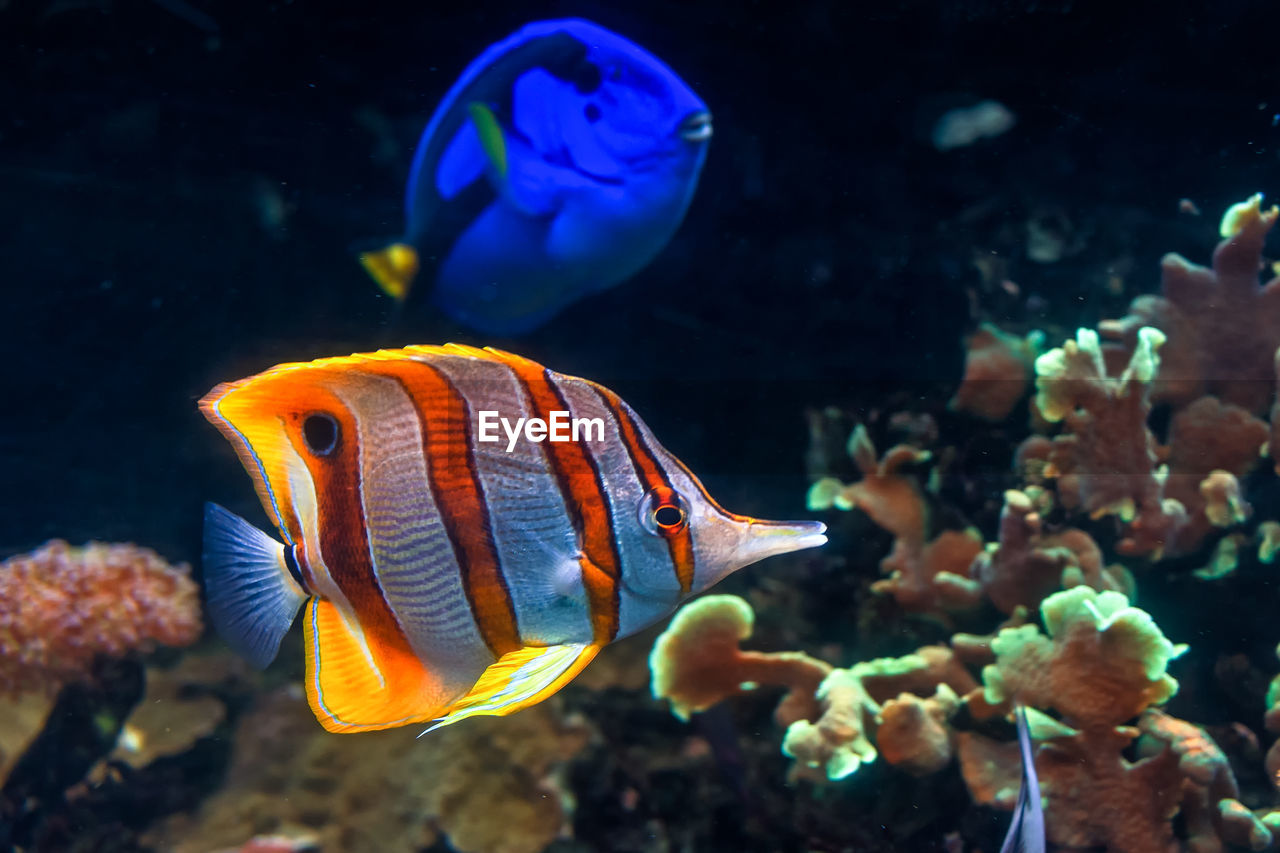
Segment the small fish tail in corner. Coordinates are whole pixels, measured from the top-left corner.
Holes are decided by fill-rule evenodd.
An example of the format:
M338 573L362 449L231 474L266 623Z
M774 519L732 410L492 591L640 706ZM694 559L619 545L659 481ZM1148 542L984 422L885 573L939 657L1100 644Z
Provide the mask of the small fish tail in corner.
M397 242L379 250L361 253L358 260L383 292L400 302L406 300L410 288L419 270L419 260L416 250L410 245Z

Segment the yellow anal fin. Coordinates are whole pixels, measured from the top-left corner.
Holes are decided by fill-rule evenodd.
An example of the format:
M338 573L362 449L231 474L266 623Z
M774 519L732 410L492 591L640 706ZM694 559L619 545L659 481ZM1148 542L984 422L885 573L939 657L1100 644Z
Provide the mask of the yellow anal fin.
M480 715L507 715L538 703L554 694L586 667L602 647L594 644L564 644L550 647L527 647L508 653L488 668L469 692L449 706L448 713L436 720L423 734L470 717Z
M479 102L471 102L466 108L475 128L483 150L490 163L499 182L505 184L509 166L505 136L501 126L493 112L487 105Z
M306 656L306 690L309 703L318 720L328 731L343 733L383 729L435 719L447 708L447 696L436 678L413 656L397 650L373 646L356 624L350 623L332 602L317 598L308 605L305 616Z
M410 245L403 243L395 243L383 249L359 254L359 259L361 263L383 292L399 301L403 301L407 296L410 287L419 270L419 260L416 250Z

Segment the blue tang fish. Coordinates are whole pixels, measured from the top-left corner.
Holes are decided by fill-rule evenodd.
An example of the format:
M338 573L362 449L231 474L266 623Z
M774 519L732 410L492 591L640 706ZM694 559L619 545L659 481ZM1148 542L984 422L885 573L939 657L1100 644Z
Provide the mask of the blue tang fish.
M421 266L434 266L434 302L456 321L487 334L515 335L534 329L577 299L625 281L649 263L677 231L694 193L713 129L707 105L662 61L628 40L584 19L533 22L485 51L467 67L439 105L420 140L407 187L407 226L402 241L360 258L384 292L403 301Z

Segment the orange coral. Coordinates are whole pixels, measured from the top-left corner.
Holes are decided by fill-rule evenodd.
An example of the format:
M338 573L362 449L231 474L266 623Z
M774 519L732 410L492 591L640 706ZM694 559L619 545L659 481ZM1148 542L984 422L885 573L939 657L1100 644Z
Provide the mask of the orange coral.
M725 699L762 686L782 686L788 689L788 696L779 707L778 716L784 725L801 718L817 716L817 704L813 697L832 668L829 664L798 652L766 653L740 650L739 642L751 635L755 615L746 602L734 596L709 594L683 607L655 643L650 656L653 695L670 701L673 713L681 719L688 719L690 713L705 710Z
M833 670L828 664L800 653L769 653L742 651L737 643L750 636L754 615L749 604L736 596L718 595L700 598L681 609L654 645L650 660L653 695L670 701L674 715L686 720L690 712L704 710L724 699L764 686L784 686L789 691L775 711L775 720L787 728L782 751L796 760L790 775L822 781L843 778L877 756L876 744L883 738L886 758L913 773L924 774L943 768L952 758L951 734L945 723L959 706L958 695L976 688L976 681L946 646L924 647L915 654L859 663L848 669Z
M984 593L1003 613L1010 614L1020 605L1031 608L1038 606L1045 597L1061 588L1082 583L1097 589L1124 590L1126 579L1117 572L1102 566L1102 551L1086 532L1071 528L1052 534L1043 533L1041 518L1029 493L1011 490L1006 493L1000 520L999 544L980 555L971 568L971 573L982 585Z
M1240 494L1238 480L1253 468L1268 437L1268 425L1241 407L1224 403L1207 395L1178 411L1171 421L1168 446L1165 452L1167 467L1164 496L1177 501L1186 509L1187 522L1166 545L1169 555L1193 551L1214 527L1227 527L1245 520L1250 510Z
M899 470L905 465L927 459L929 454L906 445L895 446L879 460L864 426L858 425L849 439L848 450L864 479L846 486L831 477L817 481L808 492L809 509L861 509L878 525L894 535L894 547L881 563L881 570L890 577L873 584L873 590L893 596L904 610L942 614L977 606L982 596L978 586L967 577L969 565L982 549L981 540L965 532L945 531L928 542L929 508L914 479Z
M1161 553L1186 522L1184 507L1164 498L1164 472L1157 469L1156 442L1146 423L1151 408L1147 393L1161 361L1155 351L1164 343L1164 334L1153 328L1143 328L1131 360L1119 377L1109 377L1096 333L1081 328L1075 339L1037 359L1037 406L1047 421L1064 423L1067 431L1054 439L1044 470L1045 477L1057 477L1060 501L1067 509L1081 508L1096 518L1113 513L1130 526L1130 537L1120 543L1119 550L1130 554Z
M52 691L64 683L86 676L96 655L120 656L133 651L147 652L157 645L186 646L202 633L199 593L186 564L172 566L151 550L130 544L91 543L78 548L56 539L28 554L12 557L0 565L0 695L15 696L25 692Z
M984 322L966 341L966 361L962 383L948 406L954 410L964 412L987 421L996 422L1004 420L1025 394L1032 376L1032 365L1044 336L1037 332L1022 339L1004 332L992 324Z
M1260 286L1261 255L1266 238L1280 211L1261 209L1261 194L1229 210L1221 223L1223 239L1213 252L1212 269L1199 266L1174 253L1162 259L1162 296L1141 296L1131 304L1128 317L1100 324L1103 335L1133 350L1143 326L1158 327L1168 339L1152 398L1178 406L1187 404L1207 392L1256 414L1265 411L1272 394L1274 355L1280 343L1280 276Z

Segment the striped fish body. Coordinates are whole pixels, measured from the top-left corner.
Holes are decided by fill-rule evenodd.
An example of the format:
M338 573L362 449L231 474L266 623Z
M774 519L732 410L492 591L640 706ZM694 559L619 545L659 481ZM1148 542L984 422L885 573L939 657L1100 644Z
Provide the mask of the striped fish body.
M235 447L284 543L279 543L215 504L206 510L205 576L212 621L232 644L261 666L270 661L299 608L305 612L308 698L320 722L331 731L359 731L427 721L443 725L476 714L505 714L542 700L577 674L603 646L669 615L683 598L766 556L823 544L822 524L763 521L725 512L617 395L591 381L565 376L513 354L446 344L289 364L211 390L199 408ZM551 436L532 427L516 436L499 423L549 424Z

